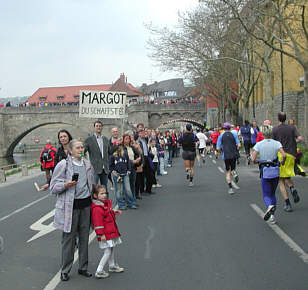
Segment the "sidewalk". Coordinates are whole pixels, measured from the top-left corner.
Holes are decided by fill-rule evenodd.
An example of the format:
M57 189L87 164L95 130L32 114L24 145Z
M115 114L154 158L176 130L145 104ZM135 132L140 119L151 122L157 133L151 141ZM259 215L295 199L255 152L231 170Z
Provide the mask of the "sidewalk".
M22 174L21 172L15 173L17 174L10 175L6 177L6 182L2 183L0 183L0 188L11 185L17 183L39 176L44 175L44 171L43 173L40 168L34 168L28 170L28 176L22 176Z

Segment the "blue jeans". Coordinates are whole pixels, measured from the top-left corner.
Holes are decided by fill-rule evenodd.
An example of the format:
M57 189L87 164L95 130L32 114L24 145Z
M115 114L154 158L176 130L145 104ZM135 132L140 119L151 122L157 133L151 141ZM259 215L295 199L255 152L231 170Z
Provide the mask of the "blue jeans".
M128 174L122 177L122 182L118 182L118 176L114 176L112 173L112 178L114 186L116 199L119 207L119 209L124 208L126 208L126 203L128 207L131 207L136 205L136 200L133 195L130 186L130 182ZM123 187L123 193L125 200L124 202L122 195L121 194L121 193Z
M168 149L169 156L168 163L170 165L172 165L172 153L173 151L171 147L170 149Z
M99 184L98 183L100 180L100 184L105 186L106 188L107 193L108 191L107 185L108 183L108 176L104 171L100 174L98 174L94 173L94 180L95 184Z

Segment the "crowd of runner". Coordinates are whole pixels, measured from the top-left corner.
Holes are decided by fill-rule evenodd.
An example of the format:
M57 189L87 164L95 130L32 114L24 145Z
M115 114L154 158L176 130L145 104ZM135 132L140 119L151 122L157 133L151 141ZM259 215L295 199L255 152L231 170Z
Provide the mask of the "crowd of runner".
M240 161L242 146L248 167L251 163L258 163L264 201L267 208L263 219L275 223L276 198L275 194L278 184L284 200L284 211L291 212L292 208L288 193L289 189L295 204L301 200L291 177L304 172L299 166L297 144L302 141L294 123L286 124L286 114L282 112L278 116L278 126L273 127L268 119L259 127L256 122L245 121L244 126L236 126L226 122L219 127L209 129L195 128L188 123L182 133L174 129L164 131L145 128L141 123L137 125L136 131L127 131L121 136L117 127L111 128L111 138L102 135L103 123L98 120L94 122L93 134L83 142L72 138L71 134L66 130L59 131L58 136L60 147L57 149L51 146L50 141L41 151L42 168L46 171L47 184L40 189L48 189L57 196L54 226L63 231L62 244L62 260L61 281L68 281L73 261L73 255L76 244L76 237L78 237L79 253L79 274L88 277L92 276L87 270L87 247L91 217L100 247L105 252L94 275L98 278L106 278L110 274L104 270L105 263L109 262L109 272L121 272L125 270L115 262L114 247L122 242L115 220L115 215L121 215L122 211L128 209L139 209L138 199L155 194L155 189L159 190L162 186L159 181L172 172L173 159L181 156L184 161L184 168L188 186L194 187L194 167L196 158L199 168L205 164L207 155L211 154L213 159L221 157L225 165L226 180L229 194L234 194L235 184L239 182L239 175L235 168ZM109 195L113 191L118 208L113 208Z

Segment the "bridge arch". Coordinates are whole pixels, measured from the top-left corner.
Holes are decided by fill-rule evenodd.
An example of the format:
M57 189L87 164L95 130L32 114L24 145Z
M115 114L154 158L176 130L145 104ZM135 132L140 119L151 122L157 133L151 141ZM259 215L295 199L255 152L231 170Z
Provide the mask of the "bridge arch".
M198 121L193 119L187 118L176 118L178 119L174 119L166 121L162 123L158 126L158 130L159 129L165 125L174 123L176 122L191 123L191 124L200 128L204 128L204 125Z
M46 122L34 126L28 129L16 137L12 143L9 146L6 153L6 156L13 156L13 153L15 148L24 137L34 130L40 127L41 127L52 124L59 124L74 125L69 123L63 122Z

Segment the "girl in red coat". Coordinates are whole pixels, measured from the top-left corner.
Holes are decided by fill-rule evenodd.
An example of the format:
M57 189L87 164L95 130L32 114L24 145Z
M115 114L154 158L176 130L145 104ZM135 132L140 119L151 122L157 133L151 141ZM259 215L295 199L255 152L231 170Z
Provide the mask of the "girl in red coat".
M107 278L109 275L109 273L104 271L104 267L108 261L109 265L109 272L114 272L119 273L124 271L124 268L119 267L119 265L115 263L114 250L115 246L122 243L116 222L116 218L115 215L121 215L121 210L112 210L112 204L111 200L108 200L108 195L104 186L95 185L93 190L91 210L92 214L92 220L99 244L99 248L104 249L104 254L98 266L95 276L97 278Z

